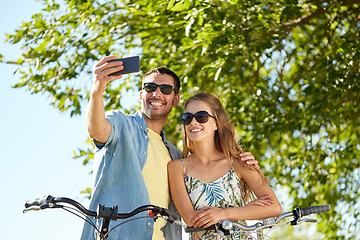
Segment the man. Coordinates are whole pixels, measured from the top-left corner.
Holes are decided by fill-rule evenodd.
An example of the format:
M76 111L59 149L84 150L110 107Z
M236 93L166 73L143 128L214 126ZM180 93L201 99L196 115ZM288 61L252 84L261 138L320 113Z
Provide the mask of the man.
M166 208L173 209L173 205L170 201L167 177L167 163L172 160L181 158L181 151L166 140L162 128L172 108L178 104L179 100L180 81L177 75L169 69L163 67L154 69L144 75L140 94L141 110L132 115L126 115L117 110L105 114L104 105L102 96L108 83L122 77L108 75L123 69L123 65L121 61L108 62L118 58L114 56L108 56L101 59L95 67L93 85L87 111L87 125L89 134L97 148L94 161L94 178L90 208L95 211L99 203L106 206L118 205L120 212L128 212L142 205L153 204ZM178 226L167 224L159 219L154 225L154 220L147 218L141 218L120 226L110 233L110 239L140 239L145 240L156 239L181 239L181 230ZM81 240L94 239L94 230L90 225L85 223ZM248 164L258 164L252 155L245 153L243 157ZM119 223L118 221L110 224L110 228Z

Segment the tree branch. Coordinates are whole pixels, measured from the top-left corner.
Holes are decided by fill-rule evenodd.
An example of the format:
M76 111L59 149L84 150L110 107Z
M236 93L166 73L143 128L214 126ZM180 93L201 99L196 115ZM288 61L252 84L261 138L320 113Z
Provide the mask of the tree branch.
M286 23L281 26L280 29L285 31L289 31L293 28L297 26L302 25L307 23L311 20L320 16L327 12L333 4L334 4L338 2L336 1L331 1L327 7L327 8L318 7L318 9L317 10L306 15L289 22ZM337 3L342 6L350 6L359 2L356 0L344 0Z
M293 28L297 26L302 25L307 23L311 20L318 17L319 16L325 13L327 11L323 8L319 8L314 12L310 13L306 15L296 19L290 22L287 22L279 28L285 31L289 31Z

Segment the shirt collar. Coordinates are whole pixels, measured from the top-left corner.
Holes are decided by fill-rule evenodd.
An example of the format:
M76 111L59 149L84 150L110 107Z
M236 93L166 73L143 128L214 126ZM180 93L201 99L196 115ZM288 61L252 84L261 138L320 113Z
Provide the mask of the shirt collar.
M140 123L140 127L146 131L147 134L148 130L148 126L144 117L141 111L140 110L135 113L135 117L137 118L139 123ZM162 129L159 136L161 136L163 141L167 146L168 142L165 136L165 134Z

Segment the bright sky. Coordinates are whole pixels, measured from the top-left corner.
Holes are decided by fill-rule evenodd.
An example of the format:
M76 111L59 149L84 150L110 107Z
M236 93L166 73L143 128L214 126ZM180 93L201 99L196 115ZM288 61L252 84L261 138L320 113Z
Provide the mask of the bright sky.
M13 89L9 87L20 81L18 74L12 75L16 68L0 63L1 80L0 85L0 105L1 115L0 120L1 172L0 176L1 190L1 196L0 200L1 212L0 224L1 228L1 239L25 239L29 240L42 239L62 239L74 240L80 238L83 222L82 220L62 210L51 210L23 213L24 203L28 200L48 195L68 197L73 198L88 206L88 201L81 196L80 191L91 185L92 178L89 174L91 168L83 166L81 161L72 159L73 151L79 148L84 148L87 135L84 116L70 118L68 113L62 114L51 106L47 96L37 94L33 95L23 89ZM22 22L29 21L32 15L39 12L42 7L40 3L33 0L23 0L7 1L1 0L0 15L0 52L8 59L16 59L20 54L19 46L15 47L4 43L6 33L12 33Z

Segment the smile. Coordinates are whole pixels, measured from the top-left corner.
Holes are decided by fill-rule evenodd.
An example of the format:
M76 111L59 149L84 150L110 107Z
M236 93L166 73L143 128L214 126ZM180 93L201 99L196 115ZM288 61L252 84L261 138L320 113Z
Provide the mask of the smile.
M151 106L158 107L164 106L164 103L163 102L155 101L150 101L149 103Z
M196 129L190 129L191 134L192 133L196 133L202 131L202 129L198 128L194 128Z

